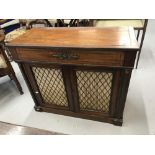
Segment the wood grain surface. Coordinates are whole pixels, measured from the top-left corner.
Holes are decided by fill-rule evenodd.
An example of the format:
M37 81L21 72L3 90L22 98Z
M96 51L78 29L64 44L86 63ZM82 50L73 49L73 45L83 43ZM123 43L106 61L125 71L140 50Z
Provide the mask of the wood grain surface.
M24 48L15 49L18 56L17 60L30 61L51 62L55 63L72 64L87 64L102 65L121 66L123 65L124 58L124 54L123 52L105 51L104 52L98 51L86 52L82 50L83 51L71 50L67 49L69 50L67 52L63 51L46 49L32 49ZM54 56L56 55L60 55L62 54L66 54L69 56L77 56L77 58L76 59L72 58L68 59L64 59L57 57Z
M106 49L104 48L134 49L138 49L138 47L133 28L129 27L101 28L88 27L86 28L82 27L84 28L34 28L30 30L29 30L24 34L9 43L8 42L8 46L21 46L41 47L39 46L48 47L63 47L82 48L101 48Z

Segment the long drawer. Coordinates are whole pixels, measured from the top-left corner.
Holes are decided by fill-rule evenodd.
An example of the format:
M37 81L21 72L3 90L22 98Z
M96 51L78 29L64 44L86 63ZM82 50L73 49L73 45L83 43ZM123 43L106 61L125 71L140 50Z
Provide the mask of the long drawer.
M85 64L102 65L119 66L123 66L124 58L124 54L123 52L115 51L117 52L111 51L85 51L79 50L81 51L75 50L64 50L40 49L21 48L17 48L19 49L16 49L16 59L26 61L33 61L46 62L66 64Z

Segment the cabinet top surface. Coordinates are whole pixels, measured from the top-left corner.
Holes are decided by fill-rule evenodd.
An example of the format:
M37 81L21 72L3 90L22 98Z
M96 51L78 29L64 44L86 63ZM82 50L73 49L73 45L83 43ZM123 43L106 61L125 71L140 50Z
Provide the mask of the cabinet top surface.
M58 47L79 48L93 48L112 49L134 49L138 50L138 46L137 41L135 37L134 31L132 27L128 27L102 28L87 27L83 28L79 28L75 27L77 28L34 28L30 30L27 30L26 33L15 39L9 43L8 42L7 46L18 47Z

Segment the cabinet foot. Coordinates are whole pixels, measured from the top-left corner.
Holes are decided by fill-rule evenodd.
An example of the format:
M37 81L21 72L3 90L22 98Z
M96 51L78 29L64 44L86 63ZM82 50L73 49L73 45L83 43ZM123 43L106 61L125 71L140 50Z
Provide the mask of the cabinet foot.
M42 112L43 111L41 107L39 106L34 106L35 111L40 112Z
M124 120L115 118L114 120L113 118L113 124L117 126L122 126L123 122L123 121Z

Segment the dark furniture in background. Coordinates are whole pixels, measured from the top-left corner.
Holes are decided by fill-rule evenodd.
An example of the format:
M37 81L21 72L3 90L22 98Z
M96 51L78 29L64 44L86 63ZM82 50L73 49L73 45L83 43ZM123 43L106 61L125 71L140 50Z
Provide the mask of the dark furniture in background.
M22 88L17 78L13 69L9 60L8 59L6 53L5 55L4 46L4 35L2 34L0 34L0 77L2 77L7 75L11 78L10 79L14 81L21 95L22 94L23 94Z
M78 117L111 123L117 125L122 125L123 119L123 113L131 75L134 64L137 51L139 50L133 28L92 28L54 28L48 29L44 28L40 29L35 28L28 31L23 35L10 42L7 46L11 52L14 60L18 63L35 103L35 111L43 111Z
M88 19L57 19L57 22L55 26L58 27L86 27L90 25L88 24L90 24Z
M16 21L14 24L10 25L7 26L3 28L2 26L2 28L5 34L6 34L20 27L20 23L16 23ZM0 27L3 25L12 21L14 21L14 19L0 19Z

